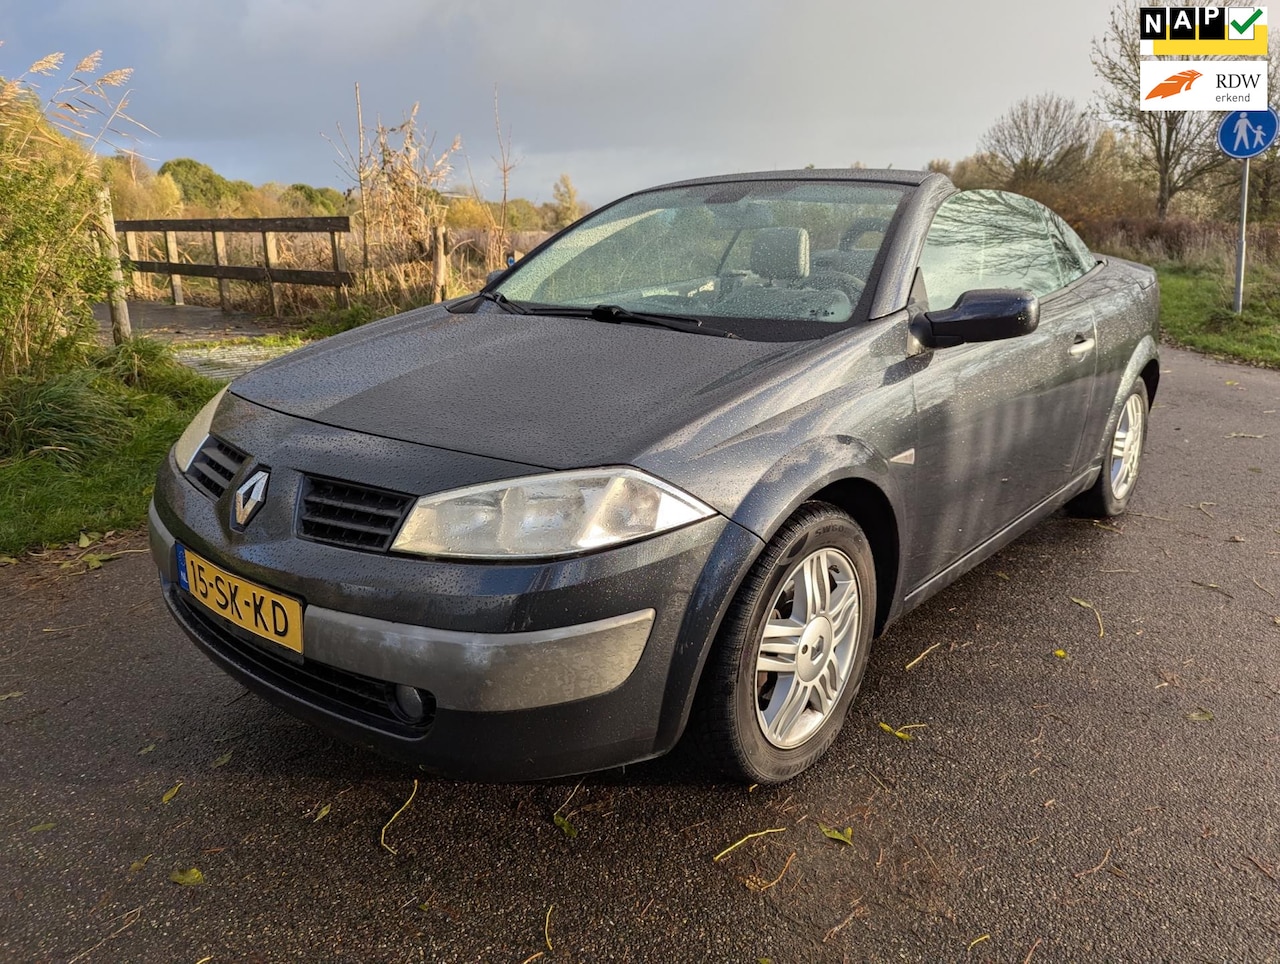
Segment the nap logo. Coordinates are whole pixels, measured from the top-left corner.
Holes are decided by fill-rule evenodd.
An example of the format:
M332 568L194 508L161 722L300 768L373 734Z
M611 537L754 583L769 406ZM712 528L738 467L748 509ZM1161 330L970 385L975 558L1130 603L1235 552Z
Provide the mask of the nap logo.
M1246 60L1238 61L1201 60L1196 61L1143 60L1140 65L1140 106L1143 111L1171 110L1176 111L1194 110L1199 111L1259 110L1267 109L1267 61Z
M1185 6L1181 7L1140 7L1138 11L1141 55L1146 56L1171 56L1194 57L1217 56L1239 57L1266 56L1269 50L1266 7Z

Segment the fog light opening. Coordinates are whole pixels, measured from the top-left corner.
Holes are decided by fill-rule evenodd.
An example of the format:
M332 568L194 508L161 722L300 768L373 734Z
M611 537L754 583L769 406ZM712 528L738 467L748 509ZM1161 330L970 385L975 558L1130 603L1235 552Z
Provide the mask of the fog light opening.
M420 724L430 721L434 714L435 702L433 694L405 684L396 684L393 689L390 702L397 715L406 722L413 724Z

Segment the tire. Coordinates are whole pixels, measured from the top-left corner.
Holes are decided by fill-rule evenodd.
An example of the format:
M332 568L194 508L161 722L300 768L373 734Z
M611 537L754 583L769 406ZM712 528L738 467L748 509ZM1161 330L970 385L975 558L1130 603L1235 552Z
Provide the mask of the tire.
M1146 439L1149 411L1148 393L1144 380L1139 377L1132 386L1117 416L1108 427L1106 457L1098 477L1090 489L1068 503L1066 508L1070 514L1087 518L1104 518L1118 516L1124 512L1136 486Z
M696 700L691 730L696 746L710 764L725 775L751 783L774 784L798 775L824 754L834 740L861 685L875 623L876 591L874 559L864 532L848 515L826 503L805 503L770 541L738 590L715 641ZM775 633L767 642L763 634L771 622ZM806 588L812 584L826 586L812 595ZM821 571L822 583L812 580Z

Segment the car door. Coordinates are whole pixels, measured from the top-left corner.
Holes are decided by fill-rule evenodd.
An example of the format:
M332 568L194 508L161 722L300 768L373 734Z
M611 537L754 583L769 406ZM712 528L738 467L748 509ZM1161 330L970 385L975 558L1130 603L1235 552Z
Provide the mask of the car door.
M952 196L940 207L930 228L920 263L929 310L948 308L968 289L1013 288L1031 291L1040 301L1040 320L1036 331L1016 338L935 350L912 379L919 416L913 549L908 564L908 585L914 588L941 572L1067 485L1074 475L1093 382L1095 333L1093 313L1064 276L1046 210L1030 199L1002 192L973 190Z

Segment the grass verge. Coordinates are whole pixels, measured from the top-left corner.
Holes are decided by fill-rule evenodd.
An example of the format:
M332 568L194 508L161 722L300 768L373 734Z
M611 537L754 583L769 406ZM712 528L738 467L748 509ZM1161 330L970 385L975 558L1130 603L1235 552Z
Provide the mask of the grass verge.
M134 527L144 522L157 468L190 419L221 386L178 365L155 343L135 343L84 358L80 367L35 383L5 385L0 406L0 554L11 554L33 546L74 542L82 530L107 531ZM98 413L93 424L76 413ZM6 453L4 442L15 443Z
M1167 266L1159 269L1161 292L1161 324L1166 337L1177 345L1263 367L1280 368L1280 279L1267 270L1252 271L1247 278L1244 312L1237 316L1232 311L1233 287L1220 270L1181 266Z

